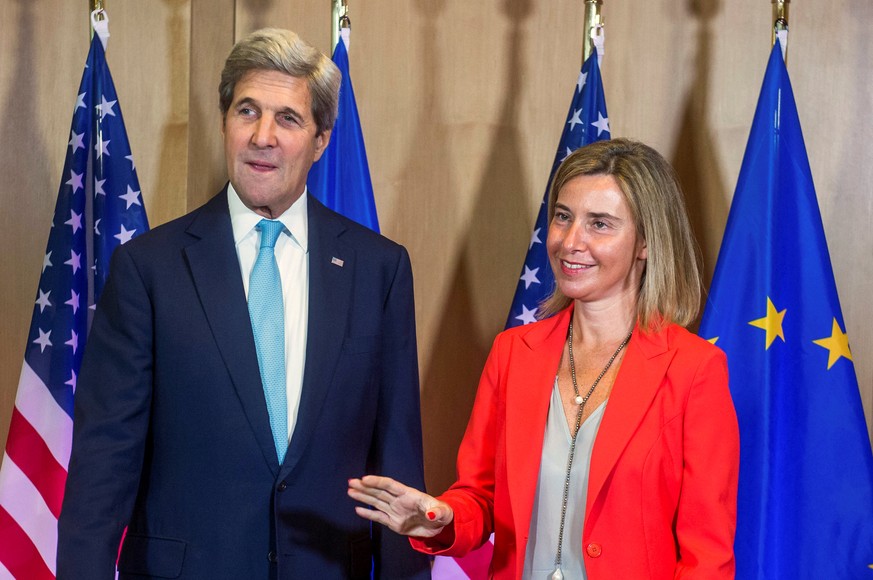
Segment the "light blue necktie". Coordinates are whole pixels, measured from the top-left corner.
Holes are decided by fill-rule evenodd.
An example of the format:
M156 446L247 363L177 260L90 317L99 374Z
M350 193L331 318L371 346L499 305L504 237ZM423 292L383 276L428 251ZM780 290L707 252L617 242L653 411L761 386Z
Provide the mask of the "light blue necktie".
M274 252L274 246L284 227L280 221L262 219L256 227L260 232L260 249L250 276L248 303L260 370L274 442L276 447L279 463L282 464L288 445L288 429L285 360L284 315L282 284Z

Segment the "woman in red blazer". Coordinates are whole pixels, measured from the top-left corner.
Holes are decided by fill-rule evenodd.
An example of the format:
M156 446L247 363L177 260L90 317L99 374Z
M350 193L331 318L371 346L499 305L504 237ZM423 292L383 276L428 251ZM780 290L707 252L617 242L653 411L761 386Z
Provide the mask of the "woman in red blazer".
M678 183L670 166L656 151L640 143L619 139L592 144L574 152L558 167L550 193L547 249L556 281L555 293L542 305L540 322L502 332L496 339L482 375L473 411L458 457L458 481L438 499L385 477L367 476L349 482L349 495L374 509L356 507L359 515L410 536L414 547L429 554L463 555L494 536L493 578L607 579L732 578L739 448L737 421L728 388L726 358L720 350L682 328L697 316L700 298L698 258Z

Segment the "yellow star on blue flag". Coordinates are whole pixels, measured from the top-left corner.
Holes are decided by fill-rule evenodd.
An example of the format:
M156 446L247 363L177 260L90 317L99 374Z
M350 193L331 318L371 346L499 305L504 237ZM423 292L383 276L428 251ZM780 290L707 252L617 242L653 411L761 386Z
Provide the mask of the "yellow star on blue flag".
M764 317L750 321L749 324L755 327L760 328L766 331L766 348L769 349L773 342L777 337L785 341L783 329L783 321L786 311L785 309L778 311L768 296L767 301L767 312Z
M813 341L813 343L822 347L828 350L828 359L827 368L829 369L842 357L853 361L849 346L848 335L842 331L839 324L835 318L833 319L831 335L827 337Z

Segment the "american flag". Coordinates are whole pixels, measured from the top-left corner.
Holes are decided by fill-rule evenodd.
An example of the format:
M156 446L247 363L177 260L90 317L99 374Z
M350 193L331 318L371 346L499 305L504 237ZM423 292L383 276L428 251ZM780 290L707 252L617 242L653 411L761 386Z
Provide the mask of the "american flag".
M99 34L94 34L74 108L67 152L34 308L8 438L0 472L0 577L36 580L55 578L58 517L62 502L73 429L73 398L90 320L108 274L109 260L114 249L149 228L120 107Z
M593 142L610 138L609 123L600 71L598 53L596 48L582 66L547 185L530 240L529 248L524 263L506 325L506 329L536 321L540 303L553 291L554 277L551 271L545 244L548 227L548 199L549 189L556 169L565 158L576 149ZM478 580L487 578L493 546L489 541L481 548L462 558L436 557L433 572L433 580Z

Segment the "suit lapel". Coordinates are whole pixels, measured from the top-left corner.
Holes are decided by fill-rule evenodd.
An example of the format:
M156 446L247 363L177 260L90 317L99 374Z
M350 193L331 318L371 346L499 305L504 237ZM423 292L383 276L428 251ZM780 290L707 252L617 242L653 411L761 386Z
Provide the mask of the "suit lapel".
M252 330L234 242L225 189L202 208L189 226L187 232L198 239L183 249L194 283L211 330L252 430L263 455L274 474L278 474L278 462L272 437L260 375Z
M547 320L532 326L521 338L521 343L512 353L513 364L507 369L506 390L506 458L507 480L516 533L520 538L528 533L541 460L545 426L549 410L550 399L572 311L572 307Z
M295 426L282 470L290 471L300 459L312 435L321 413L337 367L347 323L355 264L355 253L353 249L340 242L339 236L346 229L344 224L314 198L310 196L307 201L309 236L309 306L305 368L300 403Z
M669 349L665 332L643 334L637 326L634 332L611 393L595 442L591 460L586 508L586 521L590 521L588 515L593 515L593 509L598 497L603 490L606 481L649 408L662 382L673 356L673 351Z

